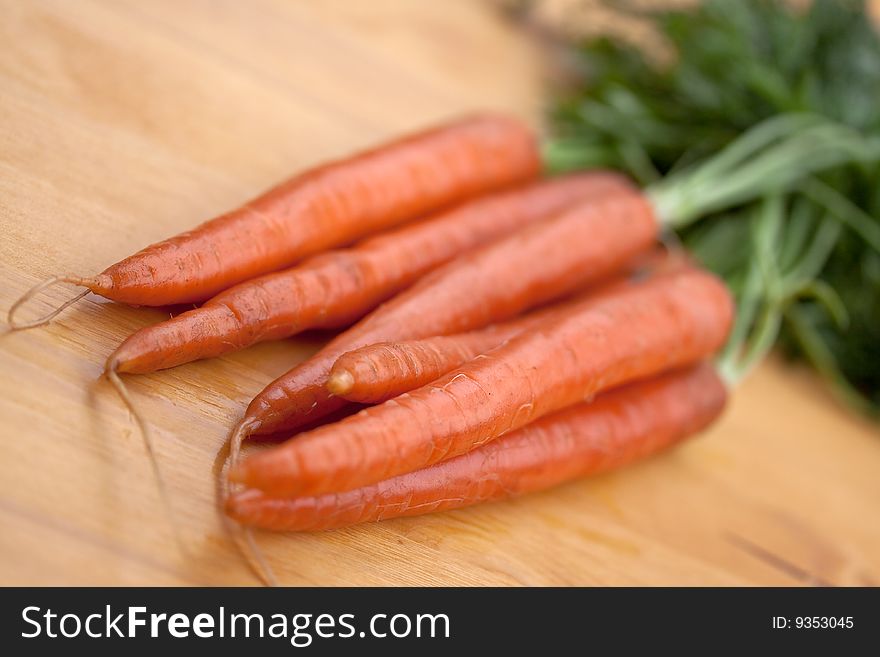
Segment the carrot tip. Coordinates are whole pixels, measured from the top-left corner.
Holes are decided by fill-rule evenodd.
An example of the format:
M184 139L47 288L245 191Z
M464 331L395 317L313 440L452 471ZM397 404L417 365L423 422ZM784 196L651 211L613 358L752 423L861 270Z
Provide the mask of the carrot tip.
M331 372L326 384L327 389L334 395L343 395L351 391L355 383L353 375L347 370L344 369Z

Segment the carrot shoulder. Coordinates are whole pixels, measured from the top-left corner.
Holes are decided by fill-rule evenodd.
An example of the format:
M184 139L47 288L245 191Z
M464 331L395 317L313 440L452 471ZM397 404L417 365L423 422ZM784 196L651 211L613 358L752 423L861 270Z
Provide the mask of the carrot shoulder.
M473 196L536 177L540 166L534 136L521 122L500 115L476 115L416 134L354 156L310 170L283 183L241 207L179 235L149 246L91 278L67 278L105 297L126 303L154 306L201 301L237 283L279 269L307 256Z
M295 498L274 498L254 489L232 495L226 502L227 514L242 524L277 531L310 531L337 528L364 522L450 510L546 489L574 479L614 469L648 456L702 430L720 415L726 399L726 390L712 366L701 365L632 384L604 393L591 403L581 403L537 421L467 453L406 474L346 492Z
M461 454L555 411L578 402L608 388L689 364L708 356L722 345L732 322L733 306L729 293L716 277L700 271L685 271L626 287L586 308L519 335L482 357L474 360L430 384L341 421L298 436L280 446L248 458L230 472L231 479L275 496L316 495L361 487Z
M638 254L647 251L656 238L657 224L649 203L636 191L622 191L578 204L550 219L526 227L505 238L463 256L434 271L330 342L315 356L272 382L251 402L241 423L248 433L270 433L297 428L343 406L346 401L330 396L325 386L332 364L344 353L369 344L465 332L502 321L620 270Z
M632 187L624 178L614 173L598 171L563 177L529 185L468 201L426 219L368 239L354 247L316 255L299 266L243 282L213 297L201 307L133 333L108 360L108 369L134 373L149 372L235 351L261 341L285 338L310 328L334 328L353 322L434 268L464 252L559 211L580 200Z

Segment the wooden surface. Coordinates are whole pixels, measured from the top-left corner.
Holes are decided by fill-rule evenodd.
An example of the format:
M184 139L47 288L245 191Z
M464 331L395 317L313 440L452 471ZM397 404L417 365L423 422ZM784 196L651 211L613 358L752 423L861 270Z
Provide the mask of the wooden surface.
M0 306L4 311L23 290L54 272L94 273L126 254L239 203L295 170L436 119L478 106L507 109L534 119L540 106L539 61L530 44L478 2L263 1L0 2L0 199ZM260 535L259 540L283 583L295 584L880 584L880 437L875 427L840 410L810 375L775 363L763 368L737 392L723 420L709 433L670 453L623 471L508 503L315 535ZM0 336L0 584L250 584L256 582L224 534L215 506L212 469L228 428L255 392L318 345L315 339L263 345L230 357L129 380L131 390L155 428L159 452L188 549L182 556L173 541L140 440L121 402L101 377L103 359L126 334L162 318L160 311L121 307L90 296L47 328ZM45 306L68 297L69 289L44 295Z

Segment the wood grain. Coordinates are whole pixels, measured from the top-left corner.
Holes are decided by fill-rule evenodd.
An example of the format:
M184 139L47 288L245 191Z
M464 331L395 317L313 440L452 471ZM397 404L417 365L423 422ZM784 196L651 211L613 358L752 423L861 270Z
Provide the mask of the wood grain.
M54 272L92 273L143 246L241 202L296 170L445 116L480 107L505 109L535 120L540 110L539 58L528 42L481 3L389 0L300 2L128 1L2 1L0 8L0 254L0 308L5 310L24 289ZM741 387L721 424L681 449L623 471L508 503L315 535L260 535L259 540L282 581L291 584L880 584L880 443L876 428L837 407L810 375L772 362ZM160 311L122 307L90 297L46 328L0 336L0 523L0 584L254 584L254 578L228 540L216 511L212 469L228 427L259 388L319 346L319 337L262 345L232 356L129 380L132 392L151 421L188 549L184 556L176 548L140 441L122 404L100 376L104 359L127 333L162 318ZM45 306L65 299L70 290L55 290L43 296Z

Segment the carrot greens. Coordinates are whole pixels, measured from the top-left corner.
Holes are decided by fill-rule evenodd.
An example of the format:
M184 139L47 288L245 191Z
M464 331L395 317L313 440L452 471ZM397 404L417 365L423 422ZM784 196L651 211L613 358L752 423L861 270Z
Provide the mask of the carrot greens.
M612 167L624 170L645 185L662 220L705 265L724 277L736 295L740 315L720 364L729 380L743 376L775 345L812 364L842 398L866 411L880 412L880 39L862 1L816 0L804 9L774 0L708 0L692 8L655 11L623 9L652 24L674 53L666 64L624 42L605 37L565 44L578 68L572 84L557 100L550 115L553 135L544 156L550 169L560 171L593 167Z

